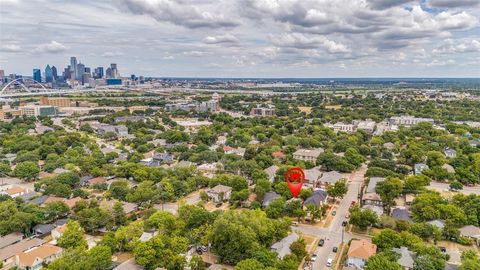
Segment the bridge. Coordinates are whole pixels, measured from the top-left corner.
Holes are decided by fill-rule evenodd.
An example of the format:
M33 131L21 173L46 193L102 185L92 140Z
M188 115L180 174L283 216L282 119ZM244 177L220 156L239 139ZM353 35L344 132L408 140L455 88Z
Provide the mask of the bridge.
M13 80L6 84L0 91L0 99L5 98L21 97L34 96L63 94L92 92L99 91L95 88L85 89L68 89L70 88L62 89L48 89L37 81L29 78L20 78ZM38 85L41 87L38 89L31 89L22 82L26 80L31 81L36 85ZM24 91L7 91L11 85L20 85Z

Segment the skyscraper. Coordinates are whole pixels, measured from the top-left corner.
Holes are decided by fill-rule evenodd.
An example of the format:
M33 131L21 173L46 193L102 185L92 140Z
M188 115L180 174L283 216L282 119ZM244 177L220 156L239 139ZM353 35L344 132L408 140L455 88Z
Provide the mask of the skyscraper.
M45 81L48 83L52 83L53 81L53 73L52 69L48 64L45 69Z
M73 71L74 76L78 75L77 74L77 61L76 57L71 57L70 60L70 71Z
M110 67L112 71L112 78L117 78L119 77L119 73L117 68L117 64L115 63L111 63L111 66Z
M54 81L56 81L58 78L57 68L54 66L52 66L52 73Z
M36 82L41 82L41 73L40 69L33 69L33 80L38 81Z
M76 71L77 71L76 75L76 79L80 81L82 80L84 72L85 72L85 65L81 63L78 63L77 66Z
M103 67L97 67L94 72L95 74L94 73L94 78L95 78L99 79L104 77L104 71Z

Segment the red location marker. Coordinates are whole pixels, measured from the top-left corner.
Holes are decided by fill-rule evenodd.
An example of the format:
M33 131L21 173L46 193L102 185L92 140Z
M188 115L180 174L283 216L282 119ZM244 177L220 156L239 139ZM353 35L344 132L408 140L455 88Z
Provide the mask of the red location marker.
M292 193L293 197L297 197L305 180L305 175L301 168L295 167L288 170L285 175L286 181Z

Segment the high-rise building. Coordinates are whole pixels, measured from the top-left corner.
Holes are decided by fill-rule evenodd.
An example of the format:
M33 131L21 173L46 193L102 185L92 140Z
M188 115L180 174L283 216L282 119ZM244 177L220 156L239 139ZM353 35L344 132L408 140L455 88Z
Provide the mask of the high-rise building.
M71 57L70 60L70 71L73 71L74 76L76 76L77 72L77 61L76 57Z
M70 79L70 71L71 69L69 65L67 68L65 68L62 74L63 78L66 80Z
M52 83L53 81L53 73L52 69L48 64L45 69L45 81L48 83Z
M104 71L103 67L97 67L96 69L95 67L94 74L94 78L99 79L104 77Z
M109 79L114 78L112 68L110 67L109 66L106 70L106 78Z
M56 81L58 78L57 68L54 66L52 66L52 73L54 81Z
M3 79L5 77L5 73L4 70L0 69L0 79Z
M41 82L41 73L40 69L33 69L33 80L38 81L36 82Z
M83 75L85 72L85 65L81 63L78 63L77 66L76 71L77 71L76 75L76 79L80 81L82 80L83 76Z
M117 64L115 63L111 63L110 67L112 71L112 78L116 78L120 77L117 67Z

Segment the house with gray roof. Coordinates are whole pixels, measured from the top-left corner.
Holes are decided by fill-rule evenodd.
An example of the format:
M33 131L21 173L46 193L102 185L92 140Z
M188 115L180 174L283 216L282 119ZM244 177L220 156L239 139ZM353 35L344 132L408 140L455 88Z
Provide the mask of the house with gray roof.
M277 170L279 169L279 167L275 165L273 165L269 167L265 169L264 168L264 172L268 175L267 176L271 183L272 182L273 182L275 178Z
M428 221L427 223L431 225L435 226L440 229L440 230L444 228L445 224L445 221L439 219L435 219L435 220Z
M318 181L318 185L322 187L326 187L326 186L334 184L340 180L345 178L342 174L336 171L329 171L331 172L326 172L322 174L322 175Z
M414 165L414 169L415 175L418 175L422 173L422 171L423 171L429 168L429 166L423 163L418 163Z
M281 196L275 192L272 191L265 194L262 203L262 207L266 207L275 199Z
M307 186L311 186L315 187L317 184L319 180L322 175L322 172L316 168L312 168L310 169L304 170L305 177L305 181L304 185Z
M291 234L282 239L271 246L271 250L277 253L279 258L283 258L287 255L291 254L290 246L291 244L299 239L299 235L295 233L291 233Z
M412 223L413 222L410 215L409 211L406 208L402 207L397 207L392 210L391 215L394 219L406 221L410 223Z
M397 261L398 265L399 263L403 269L408 270L413 269L415 259L415 255L413 252L409 251L407 247L401 247L399 248L393 248L392 250L396 253L400 255L400 257Z
M444 151L445 156L448 158L455 158L457 153L456 150L450 148L446 148Z
M459 229L460 233L461 236L465 237L470 238L476 241L477 245L480 243L480 228L476 226L471 225L467 225Z
M315 149L299 149L293 153L293 158L297 160L308 161L310 161L315 162L319 155L323 153L324 151L325 150L321 148L317 148Z
M312 204L317 206L321 206L322 205L327 201L328 195L326 191L321 189L318 189L313 192L312 196L311 196L305 200L304 205L305 206Z

